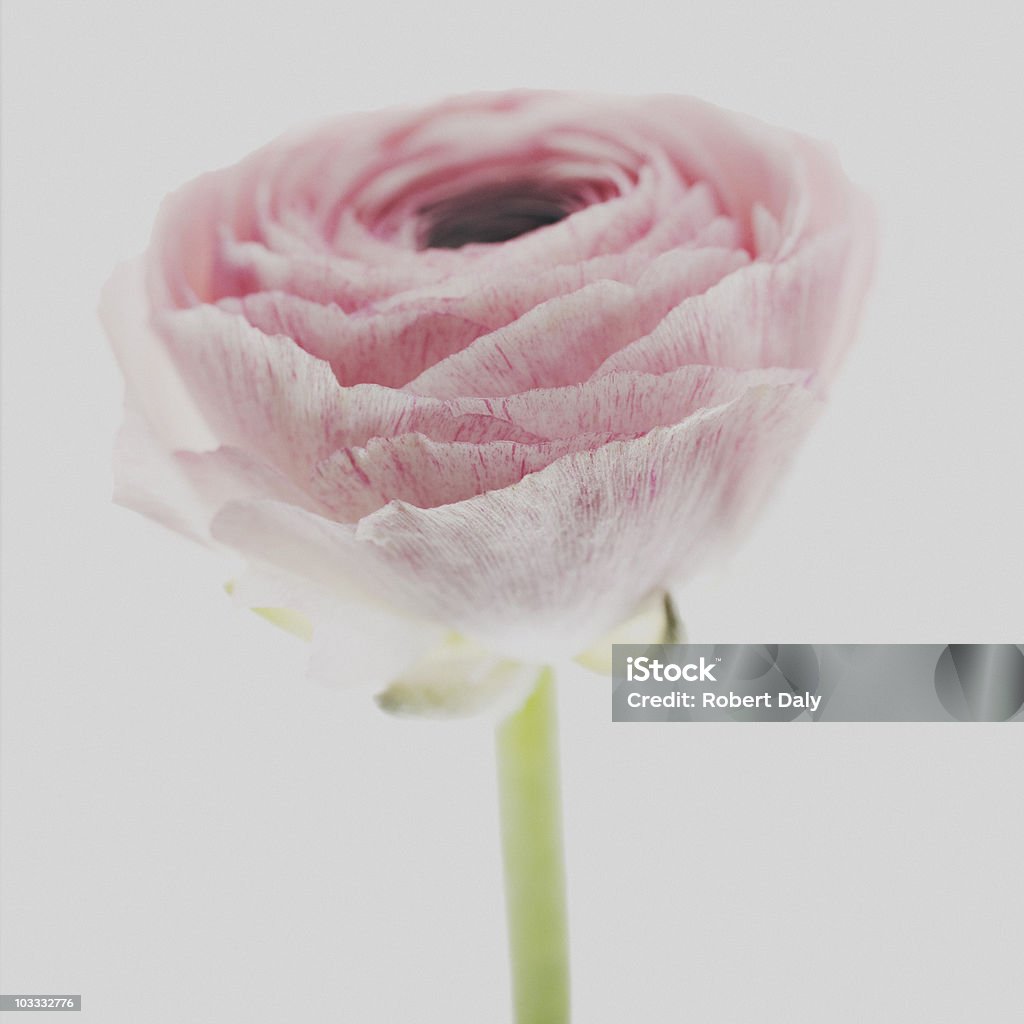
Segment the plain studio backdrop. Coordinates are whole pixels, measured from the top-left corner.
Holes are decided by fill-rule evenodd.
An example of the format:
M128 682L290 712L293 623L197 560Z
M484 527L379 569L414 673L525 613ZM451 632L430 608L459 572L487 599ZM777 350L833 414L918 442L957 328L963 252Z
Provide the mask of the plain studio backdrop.
M864 325L823 418L762 520L729 563L678 591L692 638L709 642L1019 642L1024 636L1021 438L1024 128L1019 4L969 2L729 2L442 4L9 2L3 5L3 991L84 994L83 1018L110 1024L194 1021L495 1022L509 1017L491 726L400 721L304 678L304 645L227 602L220 587L234 568L111 503L110 447L120 416L121 382L95 317L98 292L112 266L143 248L162 195L198 173L233 161L282 131L335 113L475 89L528 86L693 94L835 142L849 173L877 199L884 238ZM560 687L575 1012L577 1022L1018 1022L1022 1016L1021 731L1013 726L756 726L612 725L607 680L579 673Z

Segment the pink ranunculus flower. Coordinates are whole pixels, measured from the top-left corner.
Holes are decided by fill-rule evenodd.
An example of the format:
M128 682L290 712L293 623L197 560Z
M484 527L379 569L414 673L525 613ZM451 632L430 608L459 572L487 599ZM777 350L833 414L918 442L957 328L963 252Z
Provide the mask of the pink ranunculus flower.
M687 97L617 98L518 92L457 98L427 108L355 115L276 141L232 167L202 176L166 200L148 254L117 272L104 295L103 316L127 382L127 414L118 457L118 500L190 535L238 552L248 565L236 592L247 605L296 608L314 624L314 663L326 676L383 682L452 630L495 656L535 661L579 654L666 586L685 577L749 521L806 431L851 336L872 261L872 217L827 148Z

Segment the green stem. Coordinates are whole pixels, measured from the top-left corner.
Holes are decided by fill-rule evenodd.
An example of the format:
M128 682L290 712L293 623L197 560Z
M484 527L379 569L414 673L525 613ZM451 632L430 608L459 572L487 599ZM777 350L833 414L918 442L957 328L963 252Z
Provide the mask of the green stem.
M497 734L498 775L512 977L516 1024L567 1024L569 1017L569 971L557 745L557 725L554 677L550 669L543 669L535 689L522 708L500 725Z

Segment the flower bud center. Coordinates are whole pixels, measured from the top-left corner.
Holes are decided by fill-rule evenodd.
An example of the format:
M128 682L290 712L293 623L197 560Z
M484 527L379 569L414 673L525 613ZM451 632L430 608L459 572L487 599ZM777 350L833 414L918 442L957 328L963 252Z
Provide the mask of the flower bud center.
M470 244L504 242L560 221L587 203L567 188L527 181L517 181L483 186L440 200L420 209L419 214L421 221L420 248L455 249Z

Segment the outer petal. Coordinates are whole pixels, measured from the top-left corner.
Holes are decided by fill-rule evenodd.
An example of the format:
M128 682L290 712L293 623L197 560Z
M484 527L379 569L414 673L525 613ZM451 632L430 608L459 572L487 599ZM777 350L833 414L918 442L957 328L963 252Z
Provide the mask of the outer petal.
M162 338L153 327L145 282L145 266L141 259L120 265L103 288L99 310L100 319L111 341L113 350L125 380L125 405L143 417L157 442L169 448L190 448L198 450L215 446L216 440L190 394L185 380L175 366Z
M732 401L754 387L807 384L811 375L803 371L781 370L738 371L698 365L660 376L631 373L610 374L578 386L530 391L503 399L461 400L451 405L504 421L543 439L533 442L503 441L435 441L416 433L370 440L365 446L343 448L318 464L311 487L320 504L342 520L354 521L396 500L423 508L448 504L508 486L571 453L593 450L610 441L636 437L658 427L674 425L702 409Z
M174 459L173 450L180 447L207 448L215 446L216 438L199 411L162 340L151 325L142 260L120 265L104 287L99 312L125 380L125 417L117 438L114 461L115 501L195 540L206 541L210 512Z
M197 493L170 451L162 444L151 426L141 414L127 407L116 440L114 454L114 501L198 542L207 543L210 511Z
M354 579L380 599L412 614L428 609L430 617L513 657L552 657L577 654L620 621L666 579L686 576L724 539L741 527L764 496L813 414L815 402L802 387L755 388L729 404L701 412L678 426L659 429L644 437L569 456L507 488L438 509L419 509L396 501L353 526L331 522L274 501L227 505L214 526L215 536L244 554L261 558L298 578L320 583L341 578Z
M365 448L344 448L318 465L312 487L322 504L341 520L354 522L396 500L420 507L436 507L509 486L570 453L591 450L612 439L609 435L578 434L570 438L536 443L497 441L478 443L433 441L421 434L408 434L397 437L372 439Z

